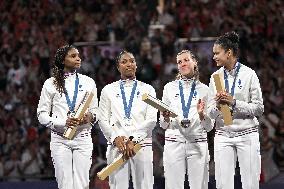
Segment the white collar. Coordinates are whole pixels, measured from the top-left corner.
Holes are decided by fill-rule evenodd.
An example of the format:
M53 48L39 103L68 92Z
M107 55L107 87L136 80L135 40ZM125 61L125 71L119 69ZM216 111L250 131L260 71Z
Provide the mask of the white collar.
M121 79L118 81L123 82L121 83L125 86L132 86L132 85L136 80L137 82L136 78L132 79L125 79L123 80Z
M77 74L76 70L73 72L65 72L64 74L64 78L70 77L76 75Z
M132 79L121 79L119 80L123 83L130 83L136 81L136 78Z
M231 70L229 70L224 67L224 71L229 74L231 75L235 75L237 68L240 63L239 62L235 62L237 63L235 64L233 69Z
M179 79L184 82L193 82L195 79L195 77L189 78L185 78L187 77L183 76Z

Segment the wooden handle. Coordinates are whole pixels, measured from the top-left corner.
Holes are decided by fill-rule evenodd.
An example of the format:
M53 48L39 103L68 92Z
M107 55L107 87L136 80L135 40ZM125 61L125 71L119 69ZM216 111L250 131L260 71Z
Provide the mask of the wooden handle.
M77 107L76 112L73 118L82 119L91 102L94 95L93 91L92 93L86 92L82 102L79 105L79 107ZM68 127L65 131L63 135L66 138L70 140L72 140L74 137L77 130L77 127L72 128L74 129Z
M100 180L103 180L111 174L122 166L122 165L128 160L124 158L122 154L120 154L112 163L108 165L103 169L99 172L98 171L97 175ZM140 144L139 143L134 146L134 150L135 154L142 148Z
M178 116L169 106L160 100L146 93L142 95L142 101L143 101L148 104L162 112L165 111L169 111L170 113L170 117L173 117L174 118Z
M220 105L221 109L220 111L222 112L223 117L224 121L224 125L228 126L232 124L233 122L233 121L230 109L228 105L227 104L223 105L224 104ZM214 74L213 76L215 84L216 90L218 92L226 91L224 89L224 86L221 80L221 78L219 74Z

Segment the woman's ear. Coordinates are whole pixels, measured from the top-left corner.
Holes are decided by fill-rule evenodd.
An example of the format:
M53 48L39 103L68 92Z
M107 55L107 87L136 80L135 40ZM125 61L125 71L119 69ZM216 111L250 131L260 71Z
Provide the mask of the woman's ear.
M228 53L227 59L229 59L232 54L232 50L230 49L227 51Z

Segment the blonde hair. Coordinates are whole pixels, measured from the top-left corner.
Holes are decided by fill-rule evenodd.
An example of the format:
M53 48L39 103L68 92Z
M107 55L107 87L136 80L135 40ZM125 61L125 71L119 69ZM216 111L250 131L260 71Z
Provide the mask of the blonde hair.
M190 54L191 58L196 62L196 66L194 66L194 71L193 78L194 76L196 80L199 80L199 75L198 62L196 58L193 53L189 50L183 50L179 52L178 51L176 58L180 55L186 53ZM181 73L177 73L176 78L177 80L182 78L182 74Z

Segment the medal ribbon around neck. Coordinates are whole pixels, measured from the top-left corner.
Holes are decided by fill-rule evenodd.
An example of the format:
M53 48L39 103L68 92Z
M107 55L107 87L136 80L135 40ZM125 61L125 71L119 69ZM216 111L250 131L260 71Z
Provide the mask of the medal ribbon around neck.
M67 91L65 87L64 86L64 91L66 99L69 109L70 112L73 112L75 108L76 101L78 92L79 80L78 76L76 73L75 86L74 93L72 102L71 102Z
M231 96L234 96L235 85L237 76L239 72L239 70L241 66L242 65L238 62L237 61L238 66L237 64L236 72L234 78L233 84L231 88L231 92L229 91L229 87L228 76L225 70L224 68L224 74L225 86L226 92L231 94Z
M188 100L187 105L185 105L184 92L183 88L182 83L183 82L179 81L179 88L180 94L183 113L183 117L186 118L188 118L188 116L192 100L193 96L196 86L196 81L194 80L192 85L191 88L190 94Z
M137 87L137 81L134 82L131 93L128 105L127 104L126 100L126 96L122 80L120 80L120 88L123 102L124 108L124 110L126 118L130 119L130 117L132 106L133 101L135 92Z

